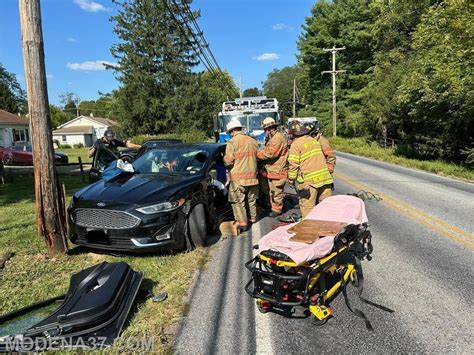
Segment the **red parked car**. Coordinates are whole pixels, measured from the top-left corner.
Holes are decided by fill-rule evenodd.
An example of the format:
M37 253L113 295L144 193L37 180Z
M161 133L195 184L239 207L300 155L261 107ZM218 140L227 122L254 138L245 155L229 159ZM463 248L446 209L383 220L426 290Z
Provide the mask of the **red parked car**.
M32 146L28 144L21 145L17 145L5 148L0 148L0 157L5 165L33 165L33 161ZM63 163L68 163L68 157L65 153L55 152L54 154L56 163L60 164Z

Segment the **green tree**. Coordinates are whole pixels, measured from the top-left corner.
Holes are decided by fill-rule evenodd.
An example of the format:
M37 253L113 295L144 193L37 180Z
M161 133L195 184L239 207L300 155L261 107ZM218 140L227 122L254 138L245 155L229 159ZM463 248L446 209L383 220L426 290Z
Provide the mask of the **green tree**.
M397 95L397 102L401 115L399 130L408 145L414 148L418 154L427 157L461 160L465 158L463 151L471 148L474 141L474 52L471 47L474 42L474 5L467 1L450 0L433 6L422 17L421 21L413 35L411 62L401 81Z
M254 97L261 96L262 94L262 92L256 87L252 87L254 88L248 88L243 91L242 96L245 97Z
M51 118L52 128L55 129L62 124L68 121L68 117L66 113L62 111L62 109L56 105L50 104Z
M184 12L185 3L181 2L176 7L174 2L155 0L138 0L133 2L124 0L112 0L119 6L118 14L112 17L114 24L114 30L120 41L111 48L111 52L118 62L118 66L112 67L121 83L121 87L116 94L118 118L122 125L122 129L129 134L150 134L168 132L177 126L176 118L171 115L172 110L168 105L175 103L174 97L188 80L191 68L197 64L196 56L193 50L193 45L183 27L176 22L174 14ZM189 5L191 0L184 0Z
M180 88L175 96L170 97L169 110L169 115L175 117L178 122L176 129L177 132L182 133L191 130L197 130L205 132L209 136L212 134L214 117L221 111L223 102L227 100L226 91L223 90L221 85L216 80L212 73L206 71L201 73L191 73L184 84ZM225 71L222 79L232 93L234 98L238 96L238 90L231 76Z
M66 92L63 94L59 95L60 101L62 105L62 109L67 118L67 121L76 118L78 115L78 111L77 109L81 101L79 96L75 93L70 92Z
M275 98L279 101L280 107L286 117L292 117L293 88L294 80L297 79L297 85L301 87L300 82L302 74L301 68L297 66L289 66L281 69L273 69L267 76L267 78L263 84L263 91L266 96L270 98ZM304 101L300 94L299 101L297 107L297 109L304 107Z
M9 72L5 69L0 62L0 108L11 113L27 113L26 98L25 93L18 82L16 78L15 74Z
M387 136L394 138L402 138L398 129L401 112L396 101L396 93L406 72L411 64L410 59L412 48L412 36L421 20L422 15L426 13L435 0L404 0L406 1L375 2L372 8L376 19L374 23L372 45L374 52L374 65L369 71L371 79L363 93L364 99L364 119L361 123L363 127L362 132L373 136L378 139L386 132Z
M307 17L302 34L298 42L299 53L298 58L304 74L303 86L308 108L306 112L310 111L318 113L319 118L328 123L331 113L330 107L331 97L330 89L331 83L330 75L321 76L321 72L331 69L331 55L322 49L334 46L340 47L345 46L346 50L339 52L337 56L337 69L347 70L347 73L338 76L338 123L344 123L338 130L347 134L351 133L351 127L358 127L354 122L360 122L363 117L362 111L363 107L363 91L370 79L368 70L373 64L373 52L370 45L373 33L374 15L370 1L362 0L341 0L327 1L323 0L317 2L312 9L311 16ZM323 111L326 106L330 109Z

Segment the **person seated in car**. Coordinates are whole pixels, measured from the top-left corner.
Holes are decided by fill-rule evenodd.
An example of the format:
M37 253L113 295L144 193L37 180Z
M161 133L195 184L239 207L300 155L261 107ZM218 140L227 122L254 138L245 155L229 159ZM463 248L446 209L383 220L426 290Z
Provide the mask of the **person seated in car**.
M128 141L122 141L115 138L115 134L113 130L108 129L104 131L104 136L96 141L90 149L88 153L89 158L91 158L95 155L96 151L100 148L105 148L113 152L117 152L119 147L123 147L139 149L142 145L135 144Z

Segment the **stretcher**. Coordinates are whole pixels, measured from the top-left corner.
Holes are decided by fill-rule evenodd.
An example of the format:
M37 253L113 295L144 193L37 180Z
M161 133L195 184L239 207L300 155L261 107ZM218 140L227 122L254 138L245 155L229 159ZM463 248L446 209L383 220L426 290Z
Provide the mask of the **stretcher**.
M263 313L271 312L291 314L295 307L304 307L315 325L323 325L334 314L329 303L342 292L349 310L364 320L368 330L373 330L371 323L362 311L352 306L347 294L347 284L358 288L358 296L364 302L390 312L388 308L378 305L362 297L363 281L361 260L371 260L372 247L372 236L369 230L363 202L355 196L334 196L325 200L311 211L307 218L312 219L320 218L324 221L342 223L343 227L334 235L322 236L310 244L291 241L296 236L290 232L297 223L286 227L280 227L263 237L259 242L257 255L244 265L251 273L251 278L245 287L246 292L255 299L258 310Z

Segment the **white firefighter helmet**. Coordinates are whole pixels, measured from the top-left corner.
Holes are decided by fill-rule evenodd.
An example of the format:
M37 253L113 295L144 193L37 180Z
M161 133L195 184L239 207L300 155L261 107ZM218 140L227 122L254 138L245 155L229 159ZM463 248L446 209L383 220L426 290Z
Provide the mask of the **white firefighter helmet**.
M227 131L228 132L229 132L236 128L242 128L243 126L239 120L235 118L233 118L228 122L226 127Z
M262 122L262 128L265 129L270 127L275 126L277 125L275 119L271 117L266 117Z

